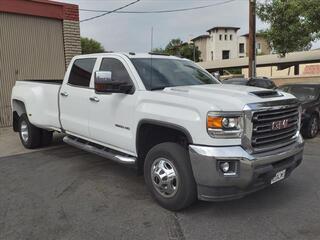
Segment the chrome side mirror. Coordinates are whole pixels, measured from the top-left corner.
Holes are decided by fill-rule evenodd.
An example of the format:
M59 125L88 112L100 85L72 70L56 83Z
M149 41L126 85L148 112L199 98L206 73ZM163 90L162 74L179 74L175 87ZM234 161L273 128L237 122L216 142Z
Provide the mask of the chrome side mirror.
M95 89L96 93L129 93L133 89L133 85L123 81L115 79L112 78L112 72L110 71L96 71L94 77L94 81Z

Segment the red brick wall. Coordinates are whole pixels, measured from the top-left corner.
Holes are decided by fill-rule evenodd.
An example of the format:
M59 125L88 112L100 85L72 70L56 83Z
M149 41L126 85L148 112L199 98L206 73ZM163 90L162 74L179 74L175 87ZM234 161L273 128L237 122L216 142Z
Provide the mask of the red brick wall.
M11 13L27 15L44 17L57 19L66 20L79 21L79 14L78 5L64 3L45 0L1 0L0 7L0 12L4 12Z

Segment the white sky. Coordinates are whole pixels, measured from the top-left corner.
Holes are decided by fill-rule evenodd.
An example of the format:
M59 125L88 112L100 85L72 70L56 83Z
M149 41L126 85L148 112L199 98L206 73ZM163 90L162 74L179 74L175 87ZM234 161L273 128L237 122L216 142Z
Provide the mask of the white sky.
M203 9L174 13L150 14L121 14L113 13L91 21L80 23L81 36L93 38L102 43L105 49L109 51L142 52L150 51L151 41L151 27L154 29L153 47L164 47L172 38L180 38L185 41L191 38L205 33L210 28L216 26L233 26L241 28L238 34L243 34L248 32L248 4L249 0L236 0L228 4ZM142 0L136 4L122 10L142 11L146 10L160 10L184 8L201 6L226 1L224 0ZM134 1L132 0L60 0L64 2L77 4L83 9L112 10ZM80 19L84 19L98 14L94 13L80 11ZM257 23L257 30L267 27L258 18ZM320 47L319 42L313 47Z

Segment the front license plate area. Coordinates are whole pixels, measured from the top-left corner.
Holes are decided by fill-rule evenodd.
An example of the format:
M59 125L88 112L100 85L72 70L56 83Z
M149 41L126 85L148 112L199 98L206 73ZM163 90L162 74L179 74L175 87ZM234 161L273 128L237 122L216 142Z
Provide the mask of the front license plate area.
M279 181L284 179L286 174L286 169L283 170L278 172L277 172L275 176L271 179L271 184L273 184Z

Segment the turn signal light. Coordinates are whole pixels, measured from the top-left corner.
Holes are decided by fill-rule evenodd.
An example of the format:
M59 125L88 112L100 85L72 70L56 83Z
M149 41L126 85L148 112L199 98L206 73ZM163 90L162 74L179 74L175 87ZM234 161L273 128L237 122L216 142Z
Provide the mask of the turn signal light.
M222 127L222 119L223 119L222 117L214 116L208 116L207 120L207 124L208 128L210 128L221 129Z

